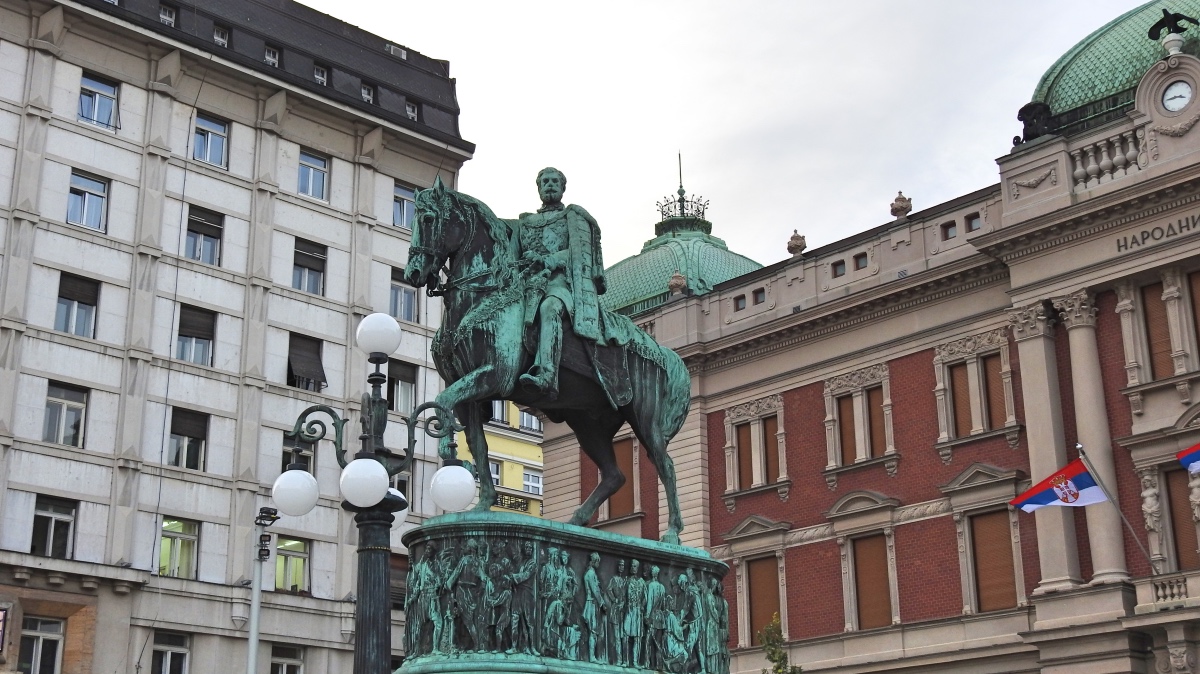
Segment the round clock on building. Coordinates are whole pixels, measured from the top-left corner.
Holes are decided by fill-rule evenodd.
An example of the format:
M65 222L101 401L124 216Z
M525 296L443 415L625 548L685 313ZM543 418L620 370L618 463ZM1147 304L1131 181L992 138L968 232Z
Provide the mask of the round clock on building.
M1163 93L1162 100L1163 107L1168 111L1172 112L1176 112L1181 110L1189 104L1193 96L1193 88L1188 82L1180 80L1174 82L1167 86Z

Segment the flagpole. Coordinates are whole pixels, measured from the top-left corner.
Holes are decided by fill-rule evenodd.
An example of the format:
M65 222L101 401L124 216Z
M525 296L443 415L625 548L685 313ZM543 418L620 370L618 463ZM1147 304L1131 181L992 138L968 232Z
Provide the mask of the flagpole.
M1076 447L1083 462L1106 497L1115 509L1129 531L1133 539L1149 563L1153 575L1160 574L1157 566L1138 537L1136 531L1121 510L1117 502L1104 483L1087 456L1081 443L1077 443Z

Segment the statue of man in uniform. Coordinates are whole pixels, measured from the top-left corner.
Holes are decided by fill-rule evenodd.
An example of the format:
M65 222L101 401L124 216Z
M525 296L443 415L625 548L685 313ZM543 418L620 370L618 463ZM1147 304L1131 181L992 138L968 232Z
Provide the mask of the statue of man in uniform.
M536 318L538 322L538 340L534 366L519 378L520 385L549 399L557 398L564 317L568 317L574 333L583 339L601 343L605 332L598 299L606 290L598 223L581 206L561 203L567 182L564 173L554 168L548 167L539 172L536 182L543 205L536 213L522 213L516 224L516 234L513 238L514 252L531 284L526 296L525 325L528 331Z

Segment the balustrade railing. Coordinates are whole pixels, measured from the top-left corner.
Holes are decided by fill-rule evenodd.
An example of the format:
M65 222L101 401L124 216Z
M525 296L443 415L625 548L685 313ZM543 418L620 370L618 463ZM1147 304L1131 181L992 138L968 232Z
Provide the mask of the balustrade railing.
M1123 177L1143 168L1147 162L1144 150L1145 126L1121 131L1115 131L1099 138L1094 137L1068 150L1071 159L1072 183L1075 191L1093 188L1097 186Z

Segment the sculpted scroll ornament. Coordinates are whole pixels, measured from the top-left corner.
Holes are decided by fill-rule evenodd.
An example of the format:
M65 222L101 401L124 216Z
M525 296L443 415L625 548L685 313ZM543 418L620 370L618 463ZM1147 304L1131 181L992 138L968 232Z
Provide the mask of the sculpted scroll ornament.
M888 376L888 370L886 362L827 379L824 384L824 394L829 395L835 395L869 387L882 383Z
M974 355L980 352L1000 347L1007 343L1006 329L1002 328L997 329L984 333L967 337L940 345L935 348L935 363L947 362Z
M776 394L764 398L733 406L725 410L725 418L728 423L737 423L744 420L758 418L778 411L783 408L781 395Z

